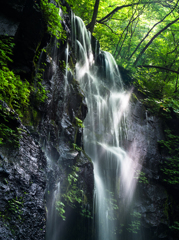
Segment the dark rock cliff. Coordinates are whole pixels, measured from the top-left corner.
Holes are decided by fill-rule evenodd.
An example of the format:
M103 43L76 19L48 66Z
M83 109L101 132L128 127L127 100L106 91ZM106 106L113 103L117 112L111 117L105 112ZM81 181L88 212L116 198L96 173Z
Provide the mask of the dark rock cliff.
M128 133L126 141L127 150L131 153L134 159L138 161L139 169L144 173L145 179L139 179L136 190L135 202L133 207L135 211L141 213L141 223L139 236L143 239L156 239L154 240L163 239L168 240L179 239L178 236L177 231L172 231L171 226L179 219L178 210L178 196L176 186L173 186L163 181L163 175L161 170L164 162L168 156L165 151L162 150L159 145L159 141L165 139L165 135L164 130L166 126L164 120L156 116L150 114L150 111L148 111L136 96L141 97L139 93L135 92L137 94L132 96L129 106L129 113L126 122L127 120ZM177 130L176 124L170 128ZM173 122L175 119L170 119L169 123ZM176 118L174 122L177 122Z
M87 108L83 94L77 82L74 78L71 72L66 73L64 63L67 64L67 58L71 64L70 68L74 70L75 58L72 54L72 47L70 46L67 54L67 42L59 42L60 47L57 48L57 41L46 34L46 27L42 14L36 6L40 1L20 0L4 1L2 0L0 12L0 36L13 36L15 44L13 59L15 61L11 65L11 69L19 74L21 78L33 82L34 77L42 66L46 65L43 75L43 84L47 91L47 100L43 103L36 102L32 96L31 101L31 106L28 112L28 116L25 116L23 125L20 120L16 120L17 116L13 117L11 122L11 126L16 126L24 130L21 134L20 147L6 146L0 147L0 194L1 198L0 215L0 239L6 240L15 239L45 239L46 231L46 215L48 215L48 211L54 211L52 204L55 193L60 183L62 187L62 193L67 194L68 183L67 180L69 174L73 174L75 168L78 172L78 179L75 186L83 192L80 196L81 205L73 201L73 206L69 204L65 203L66 216L66 221L71 227L71 233L63 226L63 222L61 218L57 216L59 222L63 227L64 237L67 239L73 236L75 238L79 233L79 227L90 220L79 214L81 207L91 212L94 183L93 182L93 168L92 163L83 150L82 133L84 131L76 119L84 120L87 112ZM69 15L66 15L63 24L69 35L70 31ZM53 225L53 220L48 216L51 223L47 220L47 227L49 235L47 238L52 239L51 225ZM41 52L42 48L46 49L40 53L40 57L38 63L34 61L37 51ZM84 228L84 235L89 230ZM7 104L3 103L7 109L9 109ZM71 9L66 4L67 10ZM75 221L78 217L78 223Z
M20 147L9 146L1 146L0 149L0 239L4 240L7 239L44 239L46 218L45 219L44 199L44 195L46 184L46 159L38 143L30 136L29 132L22 124L18 118L15 115L11 122L13 126L17 126L22 129L20 141L19 140ZM7 105L3 104L7 111L10 111Z

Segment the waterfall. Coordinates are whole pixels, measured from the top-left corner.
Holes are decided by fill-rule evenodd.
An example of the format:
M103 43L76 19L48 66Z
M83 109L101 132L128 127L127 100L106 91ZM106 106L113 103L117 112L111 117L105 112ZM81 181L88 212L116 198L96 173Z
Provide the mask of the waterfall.
M60 64L65 65L66 69L63 73L63 79L59 75L60 71L59 66L59 50L51 44L52 48L52 58L47 53L47 60L51 65L51 77L48 83L52 94L49 100L49 106L53 106L54 97L56 99L59 94L57 85L61 82L60 88L61 94L59 98L60 110L56 119L53 123L53 127L57 133L57 152L51 144L52 137L49 130L49 137L47 143L43 142L44 148L48 161L48 183L46 195L47 201L47 223L46 240L68 239L72 238L68 229L67 223L72 226L75 217L81 218L80 223L90 225L89 229L85 227L81 236L75 235L77 239L102 240L127 240L132 239L139 240L141 237L135 238L131 232L138 230L140 223L137 213L131 207L133 202L136 183L137 183L136 172L140 170L137 160L137 153L135 153L135 140L127 150L126 141L130 134L127 122L129 110L128 108L131 94L131 91L125 91L118 67L113 57L110 53L100 50L98 43L87 30L82 20L71 12L71 43L67 44L63 50L64 57ZM64 195L65 179L67 179L74 163L70 163L76 156L84 153L70 147L69 138L76 145L75 131L68 132L68 127L74 125L75 130L75 123L71 121L77 116L72 110L72 115L71 120L68 114L69 94L73 87L72 83L77 80L85 96L88 112L84 121L83 140L85 153L91 158L94 168L94 177L95 185L93 201L93 231L87 217L85 221L80 213L75 214L70 206L65 206L62 201ZM69 53L72 49L76 58L75 70L70 69ZM67 221L65 223L58 213L63 210L59 204L63 204L65 207ZM88 212L89 206L84 203L81 207L83 211ZM70 161L63 167L63 159ZM73 79L72 73L74 70L76 80ZM73 221L71 221L69 216L72 216ZM89 230L89 236L85 236ZM137 221L134 221L137 215ZM58 130L57 128L56 121L58 124Z
M137 163L131 157L125 150L125 142L128 132L126 122L126 117L128 113L128 105L131 93L124 90L122 80L116 62L110 53L95 49L97 44L91 44L92 40L91 35L86 29L84 24L80 18L72 14L72 40L77 58L76 69L76 77L85 95L88 108L88 113L84 123L85 128L83 133L84 139L84 150L89 155L93 162L94 166L95 187L93 216L94 220L95 236L95 240L116 240L119 233L124 225L125 218L131 204L135 187L137 181L135 177Z

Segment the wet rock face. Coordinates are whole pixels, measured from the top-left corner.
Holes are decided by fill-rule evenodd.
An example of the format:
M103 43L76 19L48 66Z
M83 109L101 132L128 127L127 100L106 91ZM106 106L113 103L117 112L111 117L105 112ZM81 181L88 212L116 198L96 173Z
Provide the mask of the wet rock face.
M47 181L46 196L48 213L47 228L47 239L51 239L51 236L55 234L56 238L65 239L77 238L81 239L82 235L77 229L77 224L80 228L80 223L88 220L80 215L81 207L78 202L73 200L73 204L62 199L62 194L67 194L71 191L71 187L68 181L68 177L75 174L77 181L74 186L76 190L71 195L72 199L76 197L82 191L84 195L81 200L84 206L87 206L90 211L92 210L92 204L94 184L93 173L93 164L83 151L83 130L77 119L79 119L83 121L87 113L87 108L84 95L78 83L74 78L73 71L73 66L69 65L71 69L70 71L65 69L63 65L67 65L72 61L71 48L62 43L58 49L54 39L51 39L51 41L46 47L41 57L39 64L45 63L46 66L43 78L43 84L48 91L48 98L46 102L37 106L42 116L36 128L29 127L29 130L38 143L39 142L47 158ZM65 227L62 219L56 210L55 203L57 199L64 202L65 206L66 215ZM69 225L73 235L68 231ZM55 228L57 222L59 227ZM87 223L84 228L90 225Z
M13 129L18 127L23 129L21 136L19 148L8 145L0 146L0 239L4 240L27 239L45 239L46 212L45 211L45 200L44 196L46 185L46 159L40 147L34 139L29 133L27 129L23 126L20 120L17 120L17 114L7 123ZM15 45L13 58L14 62L11 67L19 72L22 78L32 79L33 61L37 47L41 42L44 32L45 25L43 21L41 12L35 7L35 3L39 3L39 1L23 0L10 0L8 1L0 0L0 37L8 36L14 38ZM4 122L2 116L0 116L0 123ZM6 104L4 104L4 108L8 108Z
M83 142L82 140L83 130L78 124L76 117L84 121L87 111L84 95L70 70L66 75L63 64L67 59L66 51L67 47L67 43L61 43L58 49L56 45L56 41L45 34L46 27L40 11L35 5L40 1L22 0L15 0L7 1L1 0L0 35L3 36L7 34L15 38L15 45L13 58L14 62L12 68L20 74L21 78L31 81L35 71L33 60L39 46L46 46L47 53L43 52L40 57L39 64L46 63L45 71L43 75L43 84L48 91L45 103L31 103L40 117L37 122L30 126L24 127L20 121L17 123L15 119L13 124L19 124L26 132L22 132L22 137L20 141L20 147L15 149L7 146L0 148L0 239L4 240L45 239L46 219L46 207L49 208L50 200L57 188L59 182L64 185L74 166L78 168L78 186L84 193L84 204L92 206L92 201L94 185L93 172L93 166L90 160L83 151ZM71 68L74 72L75 56L72 56L72 48L71 46L68 55ZM66 17L63 24L69 35L70 33L70 25L69 16ZM74 209L72 209L72 215L73 221L69 220L74 228L74 238L77 237L74 222L76 222ZM79 221L78 226L86 220L82 216Z
M40 12L38 7L40 0L34 1L36 0L12 0L8 1L2 0L0 2L1 6L0 13L0 35L5 36L14 37L15 44L13 60L14 62L13 67L24 77L29 80L32 76L32 71L34 70L34 66L33 62L36 51L41 44L43 45L42 41L46 30L46 26L41 12Z
M83 155L83 129L78 123L77 118L83 121L85 119L87 112L87 108L84 95L78 83L74 78L72 71L67 71L63 68L61 68L62 63L67 61L68 58L70 63L72 57L69 53L68 57L66 52L72 52L67 50L67 45L61 45L58 49L56 46L52 38L51 42L46 49L50 49L50 52L44 53L41 60L46 62L47 66L44 73L44 83L48 90L48 99L44 105L39 106L39 109L43 112L43 116L36 130L38 133L37 139L41 144L49 160L48 177L49 184L48 188L52 194L55 190L59 181L61 184L65 181L73 166L79 167L79 183L81 180L81 189L84 189L90 203L92 202L94 182L93 177L93 169L92 162L86 157L85 152Z
M45 239L45 224L46 220L45 205L44 193L46 185L46 159L40 147L27 132L27 129L21 124L18 126L24 129L23 133L21 135L20 144L19 148L1 146L0 149L0 239L4 240L27 239L27 240L34 239ZM15 118L14 123L17 122Z
M1 0L0 2L1 6L0 13L0 35L16 36L15 35L16 33L20 23L22 17L23 11L25 4L26 1L25 0L21 0L17 1L18 0L13 0L7 1Z
M171 201L172 197L168 188L162 180L161 169L161 164L163 157L160 151L158 141L164 139L162 120L155 116L151 116L144 107L139 101L133 99L130 104L129 109L129 114L126 120L127 121L128 131L126 143L127 148L129 152L131 151L133 155L132 157L136 163L137 168L141 170L149 183L145 183L145 181L138 182L136 190L135 202L133 207L135 211L139 212L141 215L141 231L142 239L166 239L164 240L173 239L172 236L169 226L170 226L172 217L171 216Z

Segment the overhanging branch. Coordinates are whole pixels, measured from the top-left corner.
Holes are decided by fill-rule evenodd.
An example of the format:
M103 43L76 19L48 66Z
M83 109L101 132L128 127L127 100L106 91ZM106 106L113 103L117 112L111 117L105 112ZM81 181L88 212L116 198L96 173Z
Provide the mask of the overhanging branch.
M177 74L179 74L179 71L178 71L164 67L152 65L140 65L136 67L140 68L144 68L142 67L147 68L154 68L163 70L173 72Z
M116 7L113 11L112 11L104 17L101 19L96 21L96 22L101 23L107 22L116 12L122 9L127 7L131 7L137 5L145 4L160 3L160 1L153 1L155 2L151 1L153 2L148 2L138 3L140 2L124 5Z

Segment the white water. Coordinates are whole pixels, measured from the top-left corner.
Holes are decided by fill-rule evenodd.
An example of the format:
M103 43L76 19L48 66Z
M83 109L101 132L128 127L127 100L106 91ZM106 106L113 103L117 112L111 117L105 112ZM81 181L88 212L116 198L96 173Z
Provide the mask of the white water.
M77 57L76 70L76 78L79 82L82 89L86 97L86 101L88 108L88 113L84 123L85 127L83 132L84 140L84 150L89 155L93 162L94 168L94 175L95 183L93 216L94 226L94 240L112 240L137 239L128 237L119 237L119 233L122 229L125 218L133 198L134 193L137 180L134 176L137 168L137 155L135 152L135 141L131 146L130 151L125 152L125 141L128 134L128 130L126 124L126 120L128 113L128 105L131 93L124 90L117 64L111 54L103 51L97 53L97 42L92 52L91 39L91 35L86 29L81 19L72 14L72 43ZM60 239L61 231L62 227L58 226L59 222L59 214L56 210L56 201L60 201L60 183L58 178L56 184L48 204L47 225L47 234L46 239L51 240L55 240ZM69 85L68 80L68 75L70 71L68 64L69 47L67 44L66 53L66 71L64 75L64 109ZM58 67L54 60L53 65L54 76L51 81L52 88L55 87L55 77L58 71ZM49 155L48 167L51 168L52 162ZM63 138L63 131L60 137Z
M79 82L81 87L85 94L88 108L88 113L84 123L84 147L85 151L92 159L94 166L95 189L94 198L94 211L95 239L100 240L116 240L117 232L119 232L119 220L123 218L132 200L137 180L134 178L137 162L132 159L132 154L134 154L134 148L127 154L124 149L124 141L127 137L127 131L125 121L128 111L128 104L131 93L124 91L122 82L116 62L110 53L101 51L98 57L93 55L91 43L91 34L86 29L81 19L72 14L72 39L76 54L78 58L76 65L76 77Z

